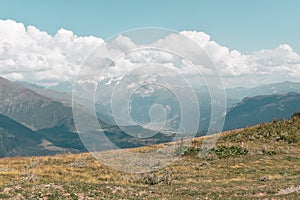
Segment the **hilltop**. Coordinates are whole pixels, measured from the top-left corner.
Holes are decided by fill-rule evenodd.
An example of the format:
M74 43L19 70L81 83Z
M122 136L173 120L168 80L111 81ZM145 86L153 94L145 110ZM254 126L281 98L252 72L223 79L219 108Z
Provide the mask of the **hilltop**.
M0 199L8 198L15 199L119 199L242 199L263 199L267 198L280 199L297 199L300 194L300 120L297 116L292 119L280 121L274 120L273 122L222 133L215 148L210 151L205 158L199 158L198 153L201 149L202 138L193 139L191 147L185 147L173 142L173 145L178 145L178 152L183 156L168 167L151 173L137 174L131 174L117 171L107 167L99 162L88 153L38 157L26 157L4 158L0 159ZM147 146L129 150L142 152L154 148L161 148L164 144Z

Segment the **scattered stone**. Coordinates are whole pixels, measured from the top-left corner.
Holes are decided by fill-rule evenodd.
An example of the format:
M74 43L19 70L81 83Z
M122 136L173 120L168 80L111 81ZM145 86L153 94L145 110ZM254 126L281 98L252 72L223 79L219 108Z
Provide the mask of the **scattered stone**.
M47 190L48 189L50 188L50 184L48 184L44 186Z
M59 185L52 185L52 188L55 190L61 190L62 192L63 188L63 187Z
M14 196L14 200L25 200L24 196L22 194L18 194L15 198Z
M84 200L85 195L83 194L85 193L80 193L77 195L78 199L79 200Z
M21 190L23 188L21 186L17 185L17 187L16 185L14 189L17 190Z
M281 189L278 193L278 195L284 195L289 194L295 192L299 192L300 190L300 185L296 187L293 186L289 188L285 189Z
M65 197L70 197L70 193L66 193L61 196Z
M263 182L270 180L269 179L269 177L268 176L264 176L259 179L259 180Z
M157 184L159 182L159 178L156 174L152 173L148 174L143 174L142 176L142 180L144 184L153 185Z
M86 166L86 162L80 161L75 161L73 162L68 165L69 167L78 168L82 168Z
M0 167L0 172L8 172L15 171L13 169L2 167Z
M3 192L6 193L8 193L14 189L12 188L4 188Z

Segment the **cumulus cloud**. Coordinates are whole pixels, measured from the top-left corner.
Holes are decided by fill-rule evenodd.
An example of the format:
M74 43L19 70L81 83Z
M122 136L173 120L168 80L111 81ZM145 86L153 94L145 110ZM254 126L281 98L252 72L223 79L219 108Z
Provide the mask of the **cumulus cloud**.
M50 85L65 81L73 81L80 69L81 65L89 54L98 46L102 44L107 44L100 38L91 36L87 37L76 36L72 31L61 29L53 36L46 33L33 26L25 26L12 20L0 20L0 76L16 81L24 81L36 83L42 85ZM197 66L197 58L200 64L201 57L193 56L193 49L191 45L183 40L180 36L184 36L189 38L202 48L207 53L218 68L222 76L227 87L242 86L252 86L264 83L278 82L287 80L294 81L300 81L300 55L295 52L289 45L283 44L274 49L256 51L250 54L243 54L239 51L233 50L223 46L212 40L208 34L202 32L190 31L182 31L179 35L173 34L159 40L153 43L154 46L158 45L177 49L179 53L189 53ZM144 62L157 62L167 67L173 67L178 63L184 63L184 61L180 62L176 56L162 51L158 53L154 51L151 60L148 54L131 53L114 63L113 62L116 56L131 49L143 47L134 43L130 38L123 36L119 36L102 49L101 48L102 59L105 63L112 62L112 64L119 63L120 68L116 67L110 69L111 73L107 78L130 71L136 66L140 66ZM186 70L182 73L192 75L193 71ZM208 74L212 72L203 68L203 72ZM199 64L199 68L204 67Z
M73 34L73 32L67 30L61 29L53 36L32 26L25 27L22 23L18 23L11 20L0 20L0 75L9 79L17 81L25 81L32 82L44 85L50 84L54 84L61 81L72 81L76 75L83 61L96 46L100 45L103 41L102 39L90 36L91 37L79 37Z
M235 50L230 51L229 49L220 45L214 41L210 41L210 36L202 32L188 31L183 31L182 34L190 38L202 47L208 54L220 70L226 86L230 87L239 86L244 86L249 87L265 83L265 84L270 83L284 81L300 81L300 55L295 52L292 47L286 44L283 44L276 48L257 51L250 54L243 54Z

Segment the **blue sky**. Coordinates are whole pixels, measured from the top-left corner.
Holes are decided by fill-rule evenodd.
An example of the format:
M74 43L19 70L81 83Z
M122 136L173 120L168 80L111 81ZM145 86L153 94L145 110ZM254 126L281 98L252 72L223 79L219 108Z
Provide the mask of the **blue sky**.
M141 27L163 27L178 30L193 30L206 32L211 36L213 40L232 49L236 49L244 53L246 53L261 49L274 48L281 44L288 44L293 47L295 51L300 52L300 1L296 0L218 0L198 0L183 1L167 0L163 1L153 0L149 1L143 0L133 0L123 1L109 0L105 1L97 0L63 0L42 1L38 0L2 0L0 8L0 19L12 19L27 25L33 25L40 29L53 35L61 28L67 29L72 31L78 35L92 35L100 37L104 39L119 32L129 29Z

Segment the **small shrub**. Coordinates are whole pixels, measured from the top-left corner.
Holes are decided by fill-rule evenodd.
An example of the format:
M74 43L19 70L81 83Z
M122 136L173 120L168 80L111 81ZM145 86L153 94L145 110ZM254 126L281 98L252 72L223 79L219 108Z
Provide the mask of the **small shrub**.
M199 152L200 148L192 147L186 147L183 151L183 155L188 155L197 154L195 153Z
M294 119L300 119L300 111L295 113L294 113L291 118Z
M249 153L248 149L235 146L219 146L212 149L212 151L220 158L225 158L234 156L245 155Z
M142 181L144 184L151 185L155 185L159 183L164 183L162 184L170 185L172 181L172 173L171 171L167 171L160 175L156 175L155 172L148 173L140 175L142 176Z
M172 177L173 174L172 171L167 171L160 176L159 177L159 182L163 183L167 185L171 185L173 175Z
M181 148L176 148L174 154L174 155L179 156L183 155L184 153L184 149L187 147L179 147Z
M276 155L276 151L272 150L271 151L267 151L267 154L270 155Z
M144 184L151 185L155 185L159 183L159 179L157 175L156 174L152 172L153 173L142 174L142 181Z

